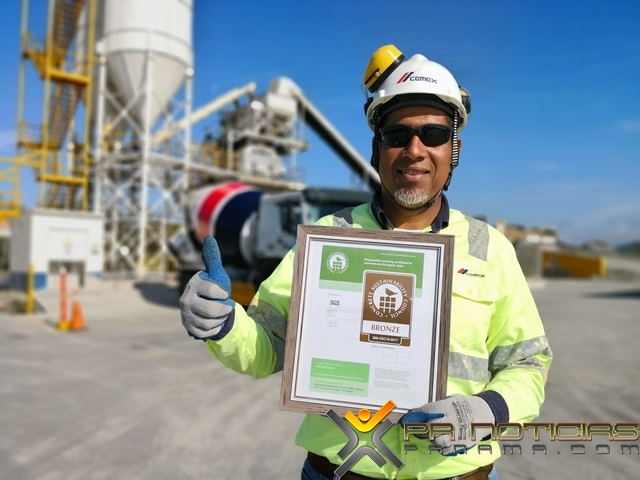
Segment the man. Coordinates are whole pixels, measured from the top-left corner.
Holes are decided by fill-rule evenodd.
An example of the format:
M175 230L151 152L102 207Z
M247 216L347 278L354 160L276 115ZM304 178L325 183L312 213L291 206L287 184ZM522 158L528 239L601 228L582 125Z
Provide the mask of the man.
M402 421L451 423L456 431L455 441L446 436L414 441L419 450L405 452L402 426L396 424L383 437L386 444L406 464L399 472L390 461L379 467L365 456L342 479L382 478L431 479L461 478L473 480L498 478L491 464L500 456L499 445L492 441L492 453L473 448L480 439L469 438L469 423L527 422L535 418L544 399L544 386L552 355L537 310L510 243L492 227L450 208L443 192L448 189L453 169L457 166L461 143L458 133L466 126L470 103L446 68L418 54L406 60L394 46L385 46L374 54L365 75L365 84L373 95L364 107L373 133L372 166L380 173L381 187L369 203L321 219L317 224L347 228L398 229L455 235L454 271L447 398L411 410ZM207 271L193 277L180 301L183 323L191 336L205 340L210 351L229 368L259 378L280 370L283 366L285 332L289 310L294 252L289 252L272 276L262 284L247 312L228 299L230 286L213 239L208 236L204 250ZM346 443L344 434L329 418L319 415L307 415L297 434L296 443L310 452L302 473L302 479L319 480L332 477L341 460L336 454ZM440 454L429 449L434 444L442 449Z

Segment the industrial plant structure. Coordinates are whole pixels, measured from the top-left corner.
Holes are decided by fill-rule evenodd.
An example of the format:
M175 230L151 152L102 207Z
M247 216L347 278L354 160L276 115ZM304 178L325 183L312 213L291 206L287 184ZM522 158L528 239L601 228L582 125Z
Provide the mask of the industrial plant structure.
M0 203L0 219L15 219L10 265L16 286L24 283L27 265L33 264L40 287L62 265L80 277L108 275L135 278L176 269L177 260L168 247L172 239L184 234L188 192L195 187L233 180L270 192L299 191L306 187L296 173L296 155L308 148L302 131L305 121L362 179L362 184L375 187L379 180L374 170L337 131L290 78L275 79L264 94L257 94L255 83L234 90L193 111L192 86L195 71L192 38L193 1L189 0L47 0L47 29L36 36L30 32L30 8L44 8L42 0L37 7L23 0L21 23L21 57L19 69L17 154L0 174L0 181L10 186ZM25 216L21 214L20 174L22 167L32 167L40 186L37 208ZM220 115L220 135L207 137L200 145L192 144L191 125L218 111ZM32 244L28 236L64 242L68 247L53 246L37 258L24 246ZM42 104L36 109L27 109L24 102L42 87ZM100 262L95 259L95 222L102 224ZM26 118L27 112L40 111L41 121ZM39 80L34 83L30 68L34 67ZM60 255L75 244L74 254Z

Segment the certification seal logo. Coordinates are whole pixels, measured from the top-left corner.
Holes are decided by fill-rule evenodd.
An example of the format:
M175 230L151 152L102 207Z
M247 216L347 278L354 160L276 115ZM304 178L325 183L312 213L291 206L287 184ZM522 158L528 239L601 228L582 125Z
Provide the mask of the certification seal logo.
M344 253L340 252L334 252L328 257L326 265L328 269L333 273L342 273L347 270L349 262L348 263L348 258Z
M363 281L363 300L360 337L361 342L382 343L409 346L411 342L411 322L415 280L415 274L405 274L387 273L379 271L365 271Z
M406 309L408 305L408 294L406 288L400 281L390 278L379 280L369 287L367 298L369 306L376 316L383 318L396 318L402 314Z

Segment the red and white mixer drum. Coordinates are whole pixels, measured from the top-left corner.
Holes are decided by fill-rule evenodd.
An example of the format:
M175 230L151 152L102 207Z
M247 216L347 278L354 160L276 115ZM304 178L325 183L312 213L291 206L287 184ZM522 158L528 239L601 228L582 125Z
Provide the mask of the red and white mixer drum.
M240 237L243 227L253 212L257 210L263 192L254 188L238 182L229 182L205 187L191 192L189 198L189 212L190 226L195 239L201 244L206 236L210 234L216 239L221 251L222 259L225 264L242 265L247 264L241 252Z

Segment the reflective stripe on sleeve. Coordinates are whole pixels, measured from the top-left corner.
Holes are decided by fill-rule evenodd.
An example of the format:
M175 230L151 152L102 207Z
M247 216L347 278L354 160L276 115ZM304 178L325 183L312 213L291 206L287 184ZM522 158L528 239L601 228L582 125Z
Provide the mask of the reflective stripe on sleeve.
M552 353L546 336L540 336L532 339L516 343L517 344L496 347L490 354L489 363L489 370L494 375L503 370L511 368L534 368L540 371L544 374L548 368L534 355L541 354L551 358Z
M489 241L489 231L488 226L486 223L471 217L464 215L469 224L468 235L469 255L484 261L487 260Z
M467 355L457 352L449 352L448 372L448 376L466 380L487 383L490 379L490 374L488 368L489 360L486 358L481 358Z

